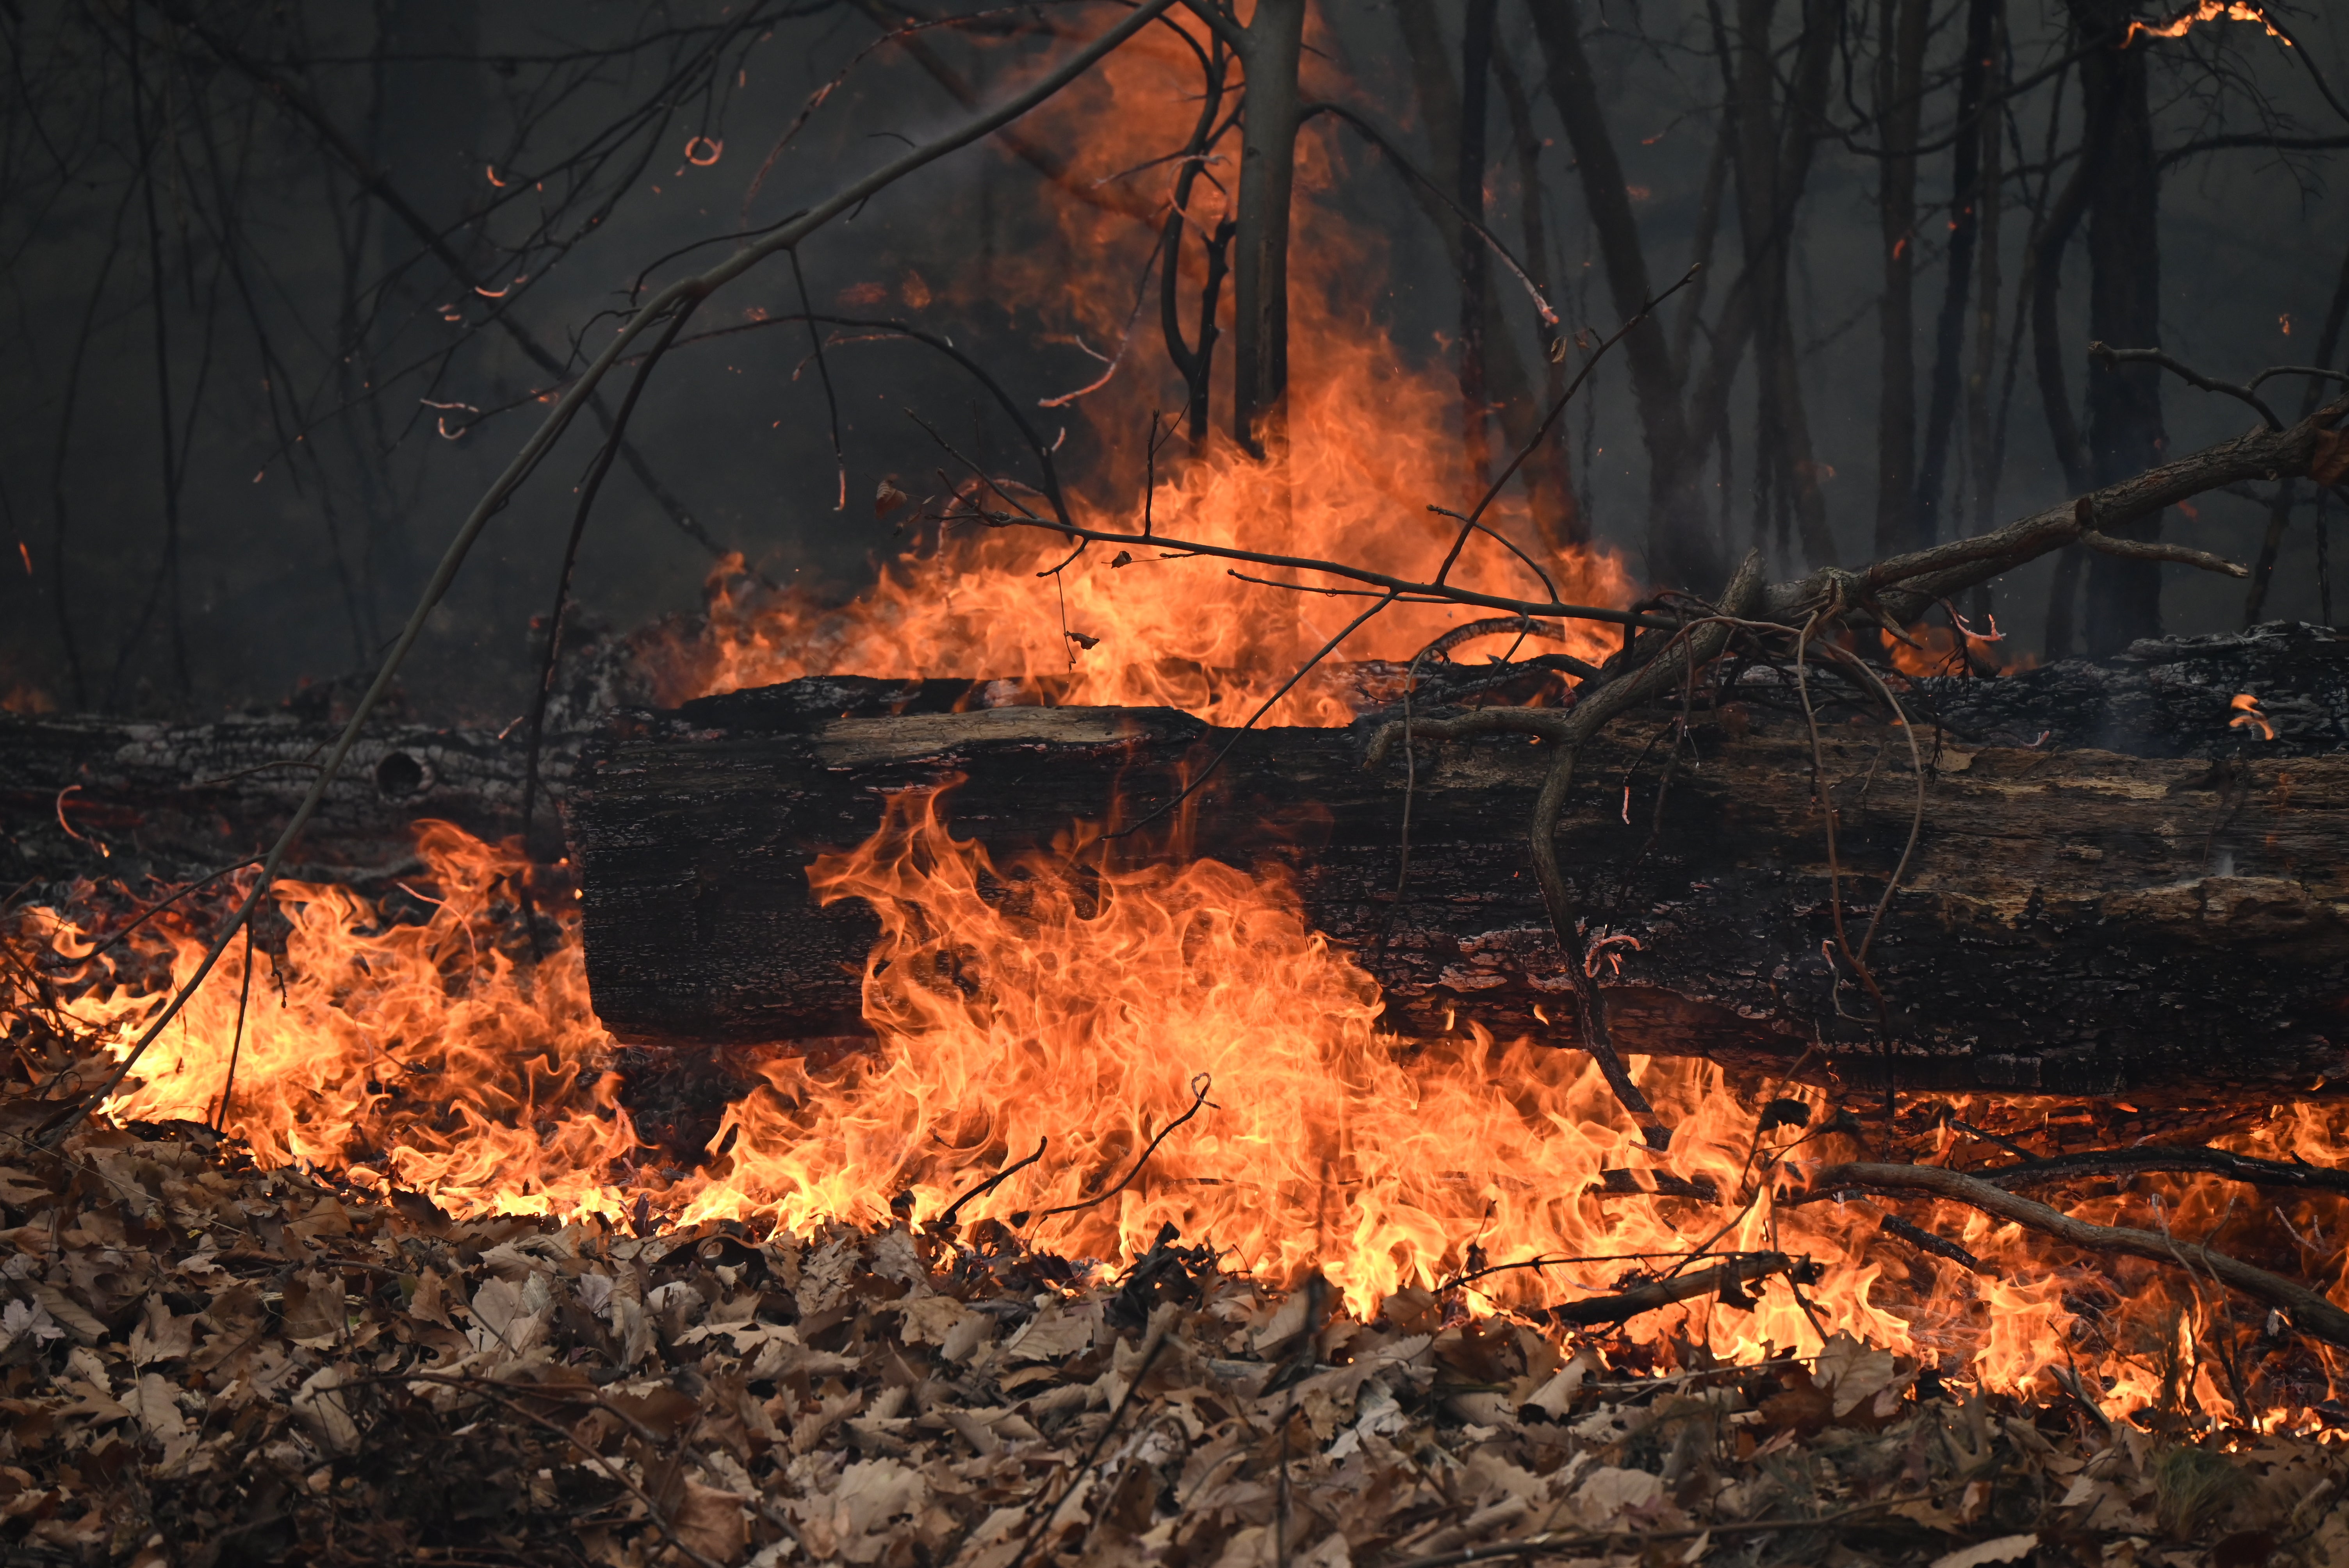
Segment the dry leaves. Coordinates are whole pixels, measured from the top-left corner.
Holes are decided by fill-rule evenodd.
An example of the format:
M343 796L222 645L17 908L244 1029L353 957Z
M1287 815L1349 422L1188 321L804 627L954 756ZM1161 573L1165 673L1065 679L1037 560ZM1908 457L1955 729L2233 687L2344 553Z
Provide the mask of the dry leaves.
M1610 1371L1605 1350L1407 1292L1368 1324L1329 1312L1319 1288L1281 1295L1225 1274L1174 1239L1122 1275L1028 1253L993 1226L968 1237L847 1229L765 1237L730 1224L648 1238L520 1218L453 1224L411 1196L388 1206L244 1163L200 1128L91 1130L50 1156L13 1139L0 1170L1 1542L26 1561L160 1563L388 1561L913 1564L1330 1568L1408 1563L1541 1536L1554 1555L1594 1563L2082 1563L2106 1568L2349 1563L2349 1466L2318 1442L2257 1436L2189 1444L2102 1420L2072 1398L2041 1410L1919 1391L1917 1367L1843 1336L1809 1362Z

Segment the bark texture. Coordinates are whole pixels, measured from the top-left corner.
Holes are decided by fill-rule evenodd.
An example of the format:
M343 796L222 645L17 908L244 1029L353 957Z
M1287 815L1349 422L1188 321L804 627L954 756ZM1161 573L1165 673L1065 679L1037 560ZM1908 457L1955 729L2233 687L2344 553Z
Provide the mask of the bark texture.
M1918 791L1904 734L1840 706L1823 713L1824 795L1838 814L1839 867L1828 866L1806 728L1788 682L1754 671L1719 713L1700 713L1674 762L1670 708L1628 715L1588 752L1560 830L1560 857L1595 924L1638 939L1601 977L1620 1047L1784 1068L1819 1042L1810 1067L1856 1084L2097 1094L2298 1088L2343 1070L2349 913L2349 639L2281 624L2239 636L2147 644L2107 664L2072 663L1998 681L1920 681L1909 701L1928 760L1918 853L1870 950L1885 1007L1832 982L1820 943L1834 932L1835 881L1855 939L1909 838ZM569 808L574 852L583 872L590 979L605 1025L662 1062L728 1047L857 1035L859 978L877 925L862 904L812 905L804 874L814 852L858 844L877 826L885 792L948 783L951 825L1007 865L1076 820L1138 815L1233 737L1167 710L995 708L956 713L977 695L968 684L810 680L629 717L584 755ZM1311 920L1384 985L1393 1027L1417 1036L1481 1025L1572 1044L1570 991L1526 859L1525 827L1547 758L1522 737L1417 746L1409 884L1395 897L1406 772L1401 752L1366 768L1371 738L1390 711L1342 730L1268 730L1242 736L1197 803L1192 840L1133 846L1130 855L1205 854L1284 870ZM2230 725L2240 691L2257 695L2278 735Z
M0 879L9 887L85 875L182 882L261 853L290 818L340 727L326 715L274 714L229 717L201 725L150 723L98 716L0 716ZM489 838L512 833L518 828L525 760L520 731L502 739L491 731L395 724L360 740L305 834L288 875L367 882L406 874L415 867L412 824L422 818L443 818ZM549 734L541 764L542 786L556 799L569 779L581 739L576 734Z

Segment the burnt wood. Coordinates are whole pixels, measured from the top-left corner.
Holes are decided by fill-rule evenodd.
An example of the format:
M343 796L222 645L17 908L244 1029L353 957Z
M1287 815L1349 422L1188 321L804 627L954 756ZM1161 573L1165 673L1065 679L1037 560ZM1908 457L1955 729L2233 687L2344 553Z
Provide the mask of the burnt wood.
M1883 1010L1857 985L1835 986L1821 944L1836 932L1824 823L1814 792L1811 742L1790 685L1772 670L1747 671L1719 711L1699 711L1675 757L1673 708L1627 715L1587 751L1560 832L1562 858L1592 919L1639 942L1605 979L1619 1044L1630 1052L1707 1055L1746 1068L1785 1069L1817 1044L1808 1068L1861 1086L2108 1095L2148 1090L2304 1089L2349 1068L2349 641L2324 629L2276 624L2238 636L2147 643L2102 665L2075 662L1996 680L1924 679L1907 696L1928 761L1921 838L1870 953ZM1394 897L1406 774L1401 753L1365 766L1382 709L1345 728L1220 732L1172 710L971 707L999 687L823 678L622 716L584 752L567 807L596 1007L643 1075L718 1074L739 1049L858 1036L858 980L878 924L860 903L815 907L805 877L813 854L865 840L889 791L948 784L951 825L1007 862L1078 820L1138 816L1228 741L1231 756L1199 799L1190 842L1125 841L1128 856L1201 854L1285 871L1313 922L1383 984L1392 1027L1420 1037L1477 1024L1573 1045L1571 998L1527 863L1525 827L1548 752L1521 737L1419 745L1409 885ZM1847 694L1822 710L1825 794L1837 810L1844 920L1856 942L1909 833L1917 793L1905 736ZM2241 691L2257 696L2278 735L2231 723ZM1442 670L1418 701L1426 713L1450 683L1490 681L1489 671Z
M9 886L92 878L191 880L264 851L291 817L342 727L330 716L271 711L186 725L83 715L0 716L0 866ZM442 818L490 839L510 834L518 827L526 751L521 734L390 722L360 738L306 830L287 876L371 886L415 871L414 822ZM545 789L558 798L575 762L580 737L550 736L540 764Z

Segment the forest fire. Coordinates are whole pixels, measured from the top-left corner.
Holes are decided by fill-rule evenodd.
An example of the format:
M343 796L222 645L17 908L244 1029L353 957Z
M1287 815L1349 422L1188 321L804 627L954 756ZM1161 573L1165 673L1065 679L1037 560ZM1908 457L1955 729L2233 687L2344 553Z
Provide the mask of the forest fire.
M1478 1022L1422 1038L1393 1031L1376 982L1312 924L1282 874L1208 859L1079 866L1086 833L1013 865L954 835L950 794L895 792L877 832L814 862L816 896L869 904L883 930L863 969L865 1050L771 1054L690 1170L637 1139L591 1003L576 914L558 907L544 955L520 909L526 861L442 823L422 829L425 875L378 907L340 887L279 883L283 936L227 958L106 1109L123 1120L208 1122L243 1139L261 1165L311 1169L366 1191L419 1193L457 1216L522 1212L619 1224L886 1225L895 1217L1123 1268L1170 1234L1213 1248L1223 1267L1287 1288L1319 1274L1363 1318L1399 1292L1431 1292L1466 1314L1524 1313L1736 1259L1795 1258L1626 1327L1619 1344L1658 1363L1696 1355L1752 1363L1848 1334L1987 1388L2041 1395L2090 1387L2120 1410L2158 1405L2240 1426L2298 1426L2330 1391L2331 1349L2271 1374L2245 1364L2261 1332L2181 1275L2075 1249L1954 1203L1930 1205L1920 1226L1859 1195L1811 1191L1812 1172L1839 1158L1899 1146L1929 1164L1993 1151L1999 1139L1925 1096L1867 1128L1816 1081L1738 1076L1701 1057L1631 1058L1627 1069L1672 1139L1658 1150L1560 1015L1546 1036L1500 1038ZM1059 534L987 525L981 508L1027 505L996 480L951 481L936 542L882 566L876 585L843 607L754 587L737 556L712 576L707 621L651 654L665 702L825 674L992 678L1029 703L1173 707L1226 727L1252 721L1358 605L1289 571L1273 587L1185 552L1071 548ZM1457 390L1435 369L1403 366L1365 323L1360 243L1326 231L1297 252L1287 429L1269 463L1217 437L1152 479L1136 519L1071 509L1076 523L1413 574L1444 552L1462 523L1428 502L1483 488L1460 453ZM203 953L192 923L165 917L120 944L47 911L26 928L74 998L71 1017L122 1051ZM2235 1239L2349 1294L2340 1199L2311 1195L2310 1242L2168 1177L2147 1177L2073 1211ZM1614 555L1557 542L1512 491L1460 558L1458 587L1619 606L1635 590ZM1409 660L1471 613L1420 595L1369 621L1341 656ZM1995 659L1996 627L1979 633L1952 615L1887 649L1911 677ZM2237 1143L2277 1160L2335 1157L2343 1130L2305 1108L2237 1132ZM1186 57L1169 46L1119 57L1095 90L1164 110ZM1089 178L1140 161L1175 132L1136 113L1087 150ZM1357 716L1346 689L1308 680L1264 716L1281 725L1342 727ZM1629 646L1618 626L1568 619L1565 651L1593 665ZM1139 424L1140 396L1109 377L1087 418ZM1595 935L1580 966L1615 980L1637 937ZM1103 212L1080 204L1062 213L1081 256ZM1967 1115L2013 1126L2033 1108L2020 1096ZM1301 178L1327 180L1325 149ZM1219 210L1185 215L1211 233Z
M1886 1212L1866 1202L1806 1202L1806 1173L1861 1134L1813 1088L1735 1081L1703 1061L1634 1061L1647 1095L1679 1129L1669 1155L1648 1150L1585 1055L1475 1029L1421 1042L1385 1034L1370 979L1306 925L1283 882L1210 861L1115 872L1081 886L1044 863L1000 869L952 834L936 797L901 798L871 841L818 862L822 896L870 900L885 932L865 974L870 1052L771 1059L765 1086L734 1106L700 1171L649 1165L603 1067L610 1047L588 1005L574 921L534 965L511 896L523 863L444 826L428 825L419 846L429 867L400 912L373 907L342 888L281 884L284 944L264 938L248 994L235 971L216 974L109 1111L122 1119L219 1121L266 1166L293 1164L366 1190L418 1191L450 1212L812 1226L833 1219L881 1226L896 1212L1118 1267L1147 1252L1163 1225L1216 1249L1226 1267L1288 1285L1319 1270L1361 1315L1400 1289L1452 1294L1470 1312L1526 1311L1723 1257L1784 1252L1818 1265L1808 1288L1775 1277L1627 1326L1626 1346L1690 1345L1747 1361L1847 1332L1991 1388L2054 1393L2068 1373L2095 1379L2116 1410L2163 1404L2250 1426L2297 1425L2319 1396L2304 1383L2260 1381L2226 1306L2173 1272L2097 1260L1952 1205L1925 1216L1964 1267L1914 1256L1880 1235ZM164 965L184 976L201 949L169 914L114 945L41 911L29 927L78 1026L119 1042L154 1010ZM2153 1210L2177 1232L2294 1249L2341 1294L2341 1200L2313 1195L2298 1228L2158 1180L2085 1204L2085 1217ZM2281 1160L2332 1158L2342 1136L2334 1116L2305 1106L2243 1130L2229 1146ZM1960 1104L1920 1124L1926 1160L1954 1158L1997 1109Z

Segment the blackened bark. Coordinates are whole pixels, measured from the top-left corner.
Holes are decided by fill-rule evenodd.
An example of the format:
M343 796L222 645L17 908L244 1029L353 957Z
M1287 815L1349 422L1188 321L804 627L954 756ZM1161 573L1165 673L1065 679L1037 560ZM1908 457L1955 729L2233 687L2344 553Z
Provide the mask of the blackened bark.
M1485 361L1485 325L1489 268L1486 252L1475 226L1484 223L1488 89L1497 0L1468 0L1463 37L1461 104L1454 198L1474 224L1463 223L1458 246L1461 296L1459 380L1463 402L1464 454L1473 485L1488 483L1491 467Z
M2349 961L2349 872L2334 851L2349 815L2349 641L2310 628L2266 627L2257 635L2164 644L2102 666L2077 663L2000 680L1922 682L1909 710L1945 726L1928 776L1924 840L1870 955L1890 1006L1887 1030L1866 1004L1837 1008L1819 944L1834 931L1829 873L1804 724L1785 682L1752 676L1724 714L1699 713L1696 751L1658 796L1674 711L1628 717L1587 753L1561 830L1561 858L1595 923L1639 941L1603 973L1616 1039L1625 1051L1704 1055L1781 1071L1822 1039L1825 1069L1865 1084L1897 1057L1901 1086L2102 1094L2285 1079L2347 1066L2337 975ZM673 1051L859 1034L859 983L877 925L861 904L812 905L804 872L816 850L854 846L877 826L885 792L961 780L944 807L957 837L981 839L1000 869L1120 797L1129 813L1175 788L1183 770L1235 737L1167 710L1019 708L945 713L970 691L831 680L705 700L670 716L641 715L591 749L573 791L574 853L583 870L588 965L599 1015L620 1037ZM1393 897L1403 767L1364 768L1365 746L1387 711L1344 730L1263 730L1238 737L1183 844L1121 842L1122 856L1215 857L1284 869L1311 920L1381 980L1396 1030L1425 1037L1479 1024L1572 1045L1570 986L1525 861L1524 823L1549 758L1520 737L1418 746L1410 885ZM1847 918L1866 922L1909 833L1916 796L1903 735L1834 708L1824 745ZM2230 727L2234 693L2259 694L2280 736Z
M1282 443L1282 417L1288 377L1288 270L1295 145L1299 114L1299 78L1306 0L1260 0L1247 32L1242 154L1235 244L1234 432L1242 448L1260 455Z

